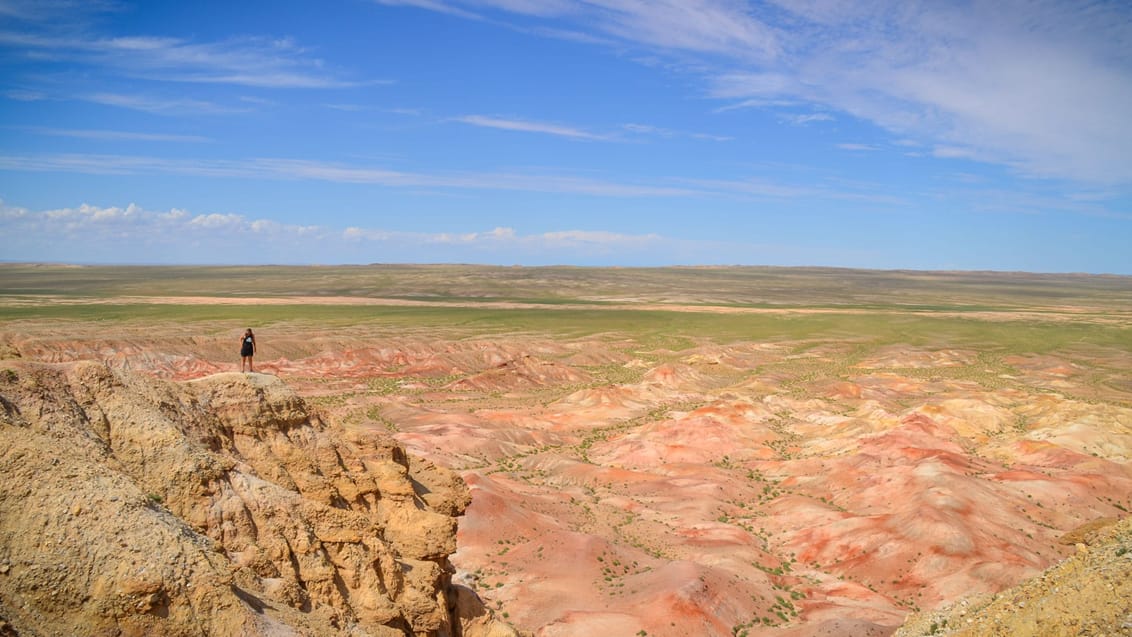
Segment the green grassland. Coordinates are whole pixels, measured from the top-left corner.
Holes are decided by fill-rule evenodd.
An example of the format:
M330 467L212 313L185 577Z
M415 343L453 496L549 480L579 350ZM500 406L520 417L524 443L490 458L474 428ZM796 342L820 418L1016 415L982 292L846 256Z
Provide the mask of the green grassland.
M515 302L548 304L607 303L668 303L716 305L737 307L892 308L957 311L1046 309L1070 306L1091 310L1128 310L1132 305L1132 277L1025 273L882 271L817 268L724 267L627 268L513 267L461 265L426 265L202 267L144 266L87 266L0 264L0 303L6 298L56 295L68 298L100 298L126 296L204 296L231 297L347 296L438 301Z
M806 268L518 268L452 265L393 265L318 267L129 267L0 264L0 322L10 330L25 320L137 325L206 324L228 327L290 324L321 331L364 325L395 333L442 334L446 337L488 337L515 334L550 335L572 338L601 334L624 336L643 345L676 350L701 342L778 341L835 341L869 345L900 344L930 347L971 347L1000 352L1039 353L1092 346L1132 351L1132 277L1003 273L897 272ZM423 301L418 305L343 305L317 302L322 295ZM145 297L223 296L229 303L153 303ZM295 303L261 304L255 299L296 297ZM740 311L714 312L713 307Z

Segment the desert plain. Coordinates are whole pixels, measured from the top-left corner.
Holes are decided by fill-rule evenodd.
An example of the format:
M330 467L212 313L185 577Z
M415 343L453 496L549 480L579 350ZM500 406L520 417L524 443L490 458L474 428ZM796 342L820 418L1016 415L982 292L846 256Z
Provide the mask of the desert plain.
M1132 277L976 272L869 271L807 268L602 268L372 265L348 267L128 267L0 264L0 359L61 365L86 360L163 379L188 381L239 370L238 338L249 326L257 334L256 372L277 376L328 422L356 436L392 436L410 455L457 472L472 496L458 527L454 576L522 634L540 636L891 636L912 614L982 603L1081 552L1081 531L1109 526L1132 513ZM1115 596L1109 622L1050 615L1041 634L1132 634L1132 609L1118 582L1099 593ZM949 627L933 624L921 634L944 634L965 620L960 613ZM1012 634L1001 627L974 634Z

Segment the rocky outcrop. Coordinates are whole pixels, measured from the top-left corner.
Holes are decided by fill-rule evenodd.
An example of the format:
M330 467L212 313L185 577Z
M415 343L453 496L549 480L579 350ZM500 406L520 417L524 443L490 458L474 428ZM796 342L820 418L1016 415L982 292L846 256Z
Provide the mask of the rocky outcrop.
M1108 518L1084 525L1063 537L1062 542L1076 545L1076 554L1035 577L995 595L976 596L949 603L938 610L912 615L897 632L895 637L915 637L935 635L961 637L1011 637L1021 635L1048 637L1075 637L1079 635L1132 635L1132 516L1119 521Z
M424 461L409 458L390 438L326 425L277 377L257 374L220 374L183 384L161 381L88 362L60 365L8 362L0 372L0 633L39 635L406 635L448 637L502 636L514 633L494 620L472 591L452 585L448 556L455 551L456 520L468 502L467 489L455 474Z

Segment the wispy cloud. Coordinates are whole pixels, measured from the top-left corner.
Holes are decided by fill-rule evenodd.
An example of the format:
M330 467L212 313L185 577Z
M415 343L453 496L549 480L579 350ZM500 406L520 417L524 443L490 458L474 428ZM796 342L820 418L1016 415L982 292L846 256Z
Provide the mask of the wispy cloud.
M333 104L328 103L323 105L327 108L343 112L363 112L371 109L369 107L364 105L343 103Z
M41 91L18 89L13 89L5 92L4 95L9 99L27 102L47 100L48 95Z
M245 179L296 180L375 185L383 187L446 190L485 190L550 193L617 198L742 198L816 200L863 200L887 204L907 203L877 186L836 187L812 183L802 185L777 182L762 178L736 179L691 179L675 177L639 182L608 180L573 175L506 172L412 172L381 167L284 158L216 159L170 159L142 155L57 154L53 155L0 155L0 170L19 171L69 172L104 175L133 175L162 174Z
M148 133L128 131L89 129L66 129L39 127L22 127L21 129L32 133L51 136L99 140L163 142L184 143L201 143L214 141L205 136L161 133Z
M812 113L808 114L785 114L781 116L783 120L795 125L802 126L815 122L833 121L834 117L826 113Z
M497 227L489 231L457 233L413 233L351 227L342 232L342 237L354 241L385 242L406 242L419 245L476 246L483 248L520 248L526 250L546 249L553 250L608 250L630 248L641 248L666 241L663 237L654 233L636 235L603 231L568 230L522 235L511 227Z
M403 6L429 10L470 19L479 20L484 19L480 15L439 0L373 0L378 4L389 6Z
M810 183L804 185L781 183L761 178L737 179L702 179L668 178L636 183L570 175L504 172L472 172L428 173L397 170L379 167L282 158L257 158L237 160L167 159L151 156L59 154L31 156L0 155L0 170L66 172L102 175L134 175L163 174L245 179L300 180L433 190L473 190L531 192L617 198L721 198L796 200L855 200L887 205L899 205L908 203L879 186L835 186Z
M624 133L639 137L648 136L667 138L685 138L715 141L729 141L734 138L728 136L682 131L645 124L630 123L621 125L619 131L611 133L599 133L579 127L560 124L519 119L494 117L478 115L464 115L450 120L479 127L493 128L503 130L544 134L580 140L601 141L624 141L628 139Z
M626 44L711 54L736 55L743 59L770 59L782 53L778 34L743 3L730 0L664 0L657 2L639 2L631 0L457 0L446 2L435 0L376 0L379 4L409 6L482 20L491 15L517 15L548 22L531 31L553 37L569 34L569 38L579 41ZM562 21L573 26L564 30L554 25ZM592 36L595 30L603 37Z
M115 10L117 6L113 0L0 0L0 16L28 23L56 22L76 19L79 15Z
M966 159L1002 164L1024 174L1105 183L1132 183L1132 128L1126 121L1132 98L1132 60L1126 44L1132 40L1132 24L1126 4L1118 2L1073 3L1056 0L1004 0L1000 2L958 4L888 0L865 3L840 3L823 0L780 1L767 4L728 0L633 2L626 0L383 0L383 4L401 4L458 14L511 16L539 26L532 33L568 30L593 35L601 47L610 41L644 50L643 56L699 56L681 68L703 76L709 97L728 102L718 109L812 106L815 110L866 120L901 138L944 150L961 148Z
M593 133L579 128L550 123L539 122L517 119L510 119L477 115L467 115L453 118L454 121L475 126L522 132L538 133L583 140L602 140L609 139L609 136Z
M836 145L836 147L843 150L858 152L868 152L881 150L880 148L874 145L859 143L840 143Z
M51 20L26 20L23 30L0 30L0 48L13 49L26 56L81 65L101 72L124 77L168 82L226 84L258 88L291 89L330 89L389 82L383 79L349 79L341 71L333 69L309 50L288 38L242 37L215 41L198 41L182 38L141 35L121 36L90 33L85 12L55 11Z
M624 40L674 49L730 55L738 54L742 59L761 60L774 59L780 52L779 35L765 23L755 18L749 8L742 3L728 2L667 0L653 3L629 2L622 0L604 0L592 3L596 8L588 18L604 15L606 19L599 23L601 29Z
M747 178L717 179L670 177L636 182L561 174L505 172L414 172L369 165L358 165L289 158L210 159L167 159L146 155L61 154L46 155L0 155L0 171L66 172L99 175L170 175L244 179L364 184L389 188L444 192L475 191L532 192L619 199L675 199L698 201L717 199L818 203L836 201L867 204L870 210L912 211L922 206L921 198L953 201L957 207L969 210L984 210L987 199L977 191L944 193L912 192L877 183L849 182L807 174L806 179L792 183L753 176ZM1126 217L1120 210L1119 190L1085 190L1089 197L1068 198L1049 195L1026 200L1032 210L1044 210L1100 217Z
M664 138L688 138L720 142L731 141L735 138L730 136L701 133L683 131L649 125L631 123L622 125L623 130L633 134L648 136L656 136Z
M343 79L325 69L323 62L289 39L250 38L218 42L196 43L184 40L164 38L157 39L117 38L93 43L93 50L105 56L104 60L128 72L168 81L232 84L266 88L339 88L357 86L360 82ZM383 84L388 80L372 80Z
M937 146L931 150L931 155L935 157L953 159L979 159L978 153L975 149L953 146Z
M203 114L223 114L248 112L248 107L232 107L221 105L211 101L181 98L165 98L146 95L132 95L116 93L95 93L76 96L76 99L106 105L164 115Z
M427 173L392 170L384 168L282 158L256 158L243 160L171 159L148 156L111 155L56 154L52 155L0 155L0 170L63 172L130 175L167 174L218 177L322 181L329 182L367 184L396 187L544 192L613 197L683 197L702 193L687 187L650 183L610 181L579 176L494 172Z
M1132 180L1132 131L1123 114L1132 102L1132 62L1125 46L1132 34L1132 22L1118 4L1081 4L1044 1L1006 2L969 5L888 3L845 4L795 3L788 6L799 22L791 37L795 55L740 82L735 75L718 75L716 95L743 99L787 97L824 105L873 122L901 137L909 137L944 150L935 156L959 157L1003 164L1028 174L1104 182ZM766 82L767 73L783 81Z

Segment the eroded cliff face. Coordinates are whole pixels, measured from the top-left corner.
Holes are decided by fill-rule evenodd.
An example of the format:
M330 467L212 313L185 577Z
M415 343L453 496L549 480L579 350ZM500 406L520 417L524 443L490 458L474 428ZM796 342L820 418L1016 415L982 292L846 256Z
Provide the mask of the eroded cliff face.
M88 362L53 365L10 362L0 369L0 633L75 635L331 635L501 636L513 633L493 619L471 591L451 585L448 556L456 550L456 519L468 503L467 489L457 475L423 460L410 460L393 440L367 432L364 437L323 423L281 380L269 375L220 374L185 383L166 382Z

